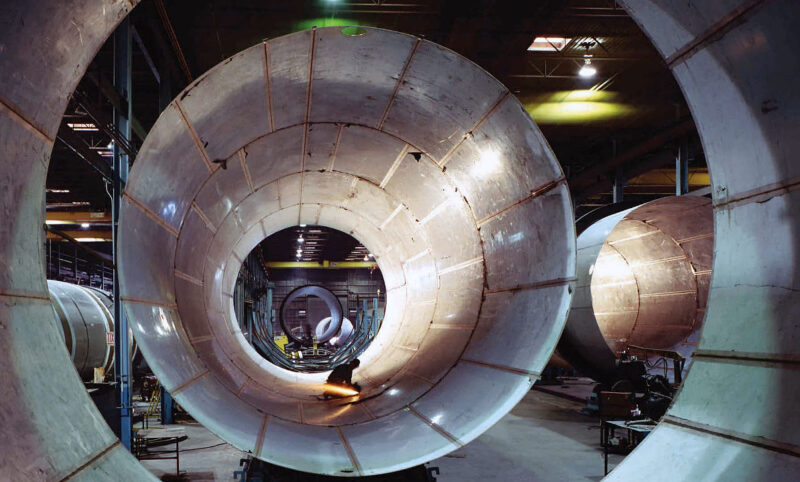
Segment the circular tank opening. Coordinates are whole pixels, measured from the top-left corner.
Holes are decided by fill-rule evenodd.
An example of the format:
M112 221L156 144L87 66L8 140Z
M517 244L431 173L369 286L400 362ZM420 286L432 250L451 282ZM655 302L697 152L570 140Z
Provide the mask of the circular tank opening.
M328 227L303 225L286 228L269 236L252 249L241 265L234 289L234 313L241 332L258 354L276 366L298 372L326 372L355 359L369 346L381 327L386 307L386 289L383 277L373 254L361 243L349 234Z

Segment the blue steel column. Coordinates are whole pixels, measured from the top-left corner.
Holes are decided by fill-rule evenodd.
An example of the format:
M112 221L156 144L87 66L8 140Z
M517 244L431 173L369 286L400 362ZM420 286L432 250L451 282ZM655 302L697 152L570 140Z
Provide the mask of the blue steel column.
M676 195L680 196L689 192L688 151L688 138L683 138L680 143L676 160Z
M131 446L132 409L130 387L131 383L128 321L123 309L119 294L119 274L115 272L113 289L114 293L115 373L115 380L118 390L120 414L120 439L123 445L130 450ZM131 68L132 62L130 20L126 17L114 33L114 86L128 105L128 112L114 111L114 120L117 130L126 139L130 139L131 133L130 123L132 104ZM122 192L127 180L130 160L127 155L116 142L113 151L113 166L114 172L112 217L113 223L113 247L114 263L118 265L118 225Z

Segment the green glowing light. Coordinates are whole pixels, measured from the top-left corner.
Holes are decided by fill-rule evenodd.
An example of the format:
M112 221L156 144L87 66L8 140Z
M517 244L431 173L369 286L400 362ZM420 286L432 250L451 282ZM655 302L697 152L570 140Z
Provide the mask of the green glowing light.
M324 27L339 26L345 27L352 26L371 26L363 21L359 21L351 18L340 18L320 17L318 18L313 18L299 21L294 23L292 26L293 31L297 31L308 30L315 26L320 28Z
M523 105L536 122L540 124L570 124L603 121L624 117L634 112L635 108L631 105L615 101L617 97L613 92L587 89L589 90L580 90L552 92L527 99L522 99Z

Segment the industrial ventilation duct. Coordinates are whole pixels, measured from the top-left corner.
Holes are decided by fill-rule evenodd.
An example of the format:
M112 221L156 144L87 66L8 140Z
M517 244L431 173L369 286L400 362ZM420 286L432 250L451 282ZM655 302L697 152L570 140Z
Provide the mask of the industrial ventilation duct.
M127 183L120 225L120 265L122 297L140 348L164 386L192 416L233 445L269 462L308 472L351 476L391 472L428 461L468 443L496 422L525 395L547 361L566 319L575 267L575 243L571 204L561 169L543 137L519 102L502 84L474 64L443 47L409 35L369 28L349 29L334 27L296 33L256 45L226 60L192 83L165 109L142 146ZM258 355L242 335L233 311L232 294L242 261L255 246L272 233L299 224L323 225L351 234L373 253L387 285L387 307L382 327L363 355L353 379L363 387L359 398L322 401L326 373L299 373L277 367Z

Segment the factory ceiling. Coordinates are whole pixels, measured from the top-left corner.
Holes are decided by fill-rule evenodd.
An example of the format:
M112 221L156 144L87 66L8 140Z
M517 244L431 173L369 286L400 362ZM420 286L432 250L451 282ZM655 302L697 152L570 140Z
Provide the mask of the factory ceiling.
M133 72L133 132L128 147L134 154L166 103L193 79L223 60L260 41L316 26L355 25L379 27L417 35L441 44L469 58L501 80L517 96L540 127L565 170L572 189L578 215L609 202L615 170L612 159L621 159L622 174L627 178L626 201L646 201L674 191L674 158L679 141L688 144L691 172L690 185L692 189L709 184L705 162L684 98L666 65L637 25L613 0L548 0L520 2L493 0L201 0L144 0L130 16L134 27ZM53 153L48 176L47 206L49 214L57 211L110 212L110 200L102 175L86 163L106 164L111 160L112 134L102 125L112 118L113 107L127 109L110 86L113 75L113 45L110 39L100 50L69 104ZM109 227L76 224L62 227L78 237L81 229L104 230Z

